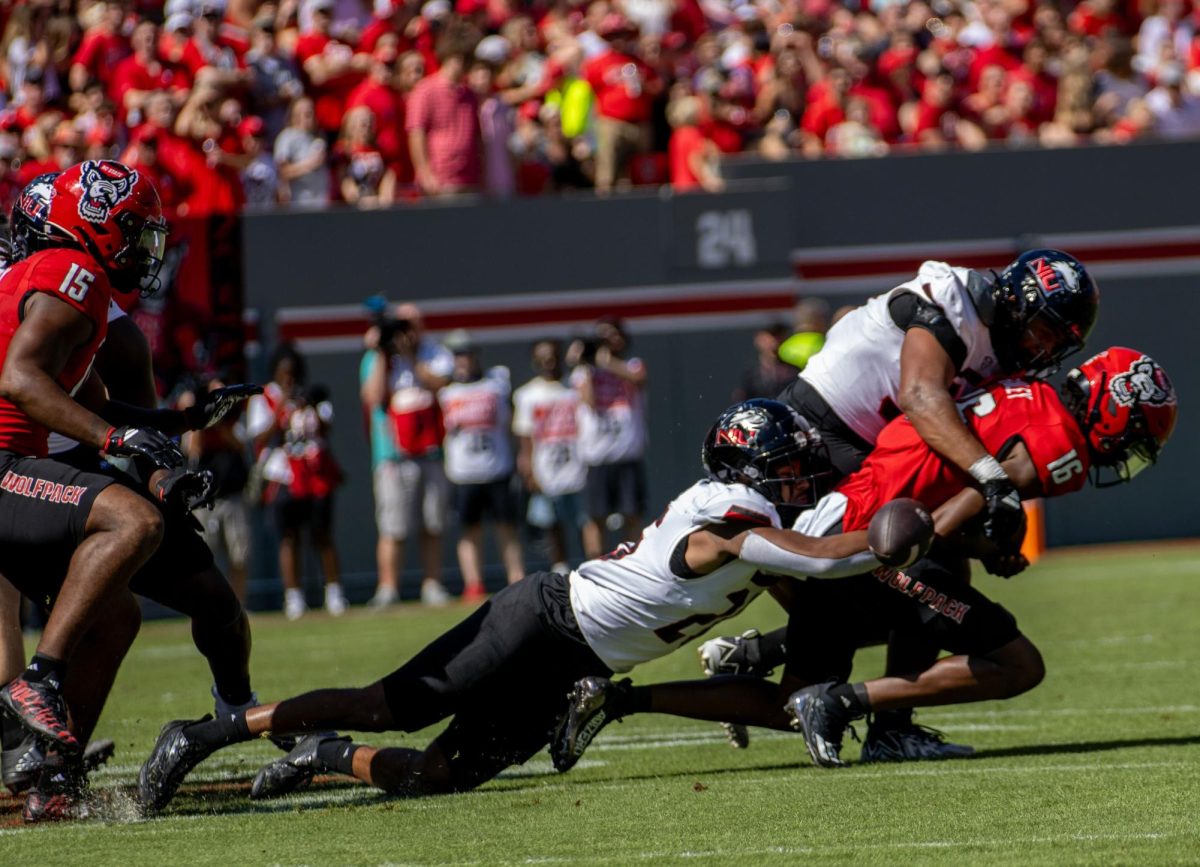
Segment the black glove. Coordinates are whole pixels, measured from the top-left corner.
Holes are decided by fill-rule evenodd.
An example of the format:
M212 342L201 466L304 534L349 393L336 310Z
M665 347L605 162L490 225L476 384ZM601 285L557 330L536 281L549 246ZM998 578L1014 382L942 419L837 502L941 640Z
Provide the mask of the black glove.
M153 485L154 494L163 505L169 507L177 506L189 512L201 506L211 507L215 491L214 476L209 470L193 471L181 467L173 469Z
M1017 490L1008 478L988 481L983 485L982 492L985 499L984 528L985 537L1005 550L1011 551L1019 548L1025 534L1025 516Z
M1026 557L1019 552L1011 553L997 554L983 558L981 562L989 574L995 575L1006 579L1014 576L1025 570L1030 564Z
M144 428L123 426L118 428L111 428L108 433L102 450L107 456L147 460L156 467L171 469L184 466L187 461L178 446L161 432L152 428Z
M218 423L237 405L253 396L264 392L261 386L250 384L239 384L219 388L197 397L197 403L184 411L189 429L198 430L211 427Z

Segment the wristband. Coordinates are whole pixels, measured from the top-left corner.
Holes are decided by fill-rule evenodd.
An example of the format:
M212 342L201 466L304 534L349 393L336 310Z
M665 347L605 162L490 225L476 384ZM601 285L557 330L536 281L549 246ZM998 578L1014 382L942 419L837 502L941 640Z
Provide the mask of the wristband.
M968 470L970 476L982 485L995 481L1008 481L1008 476L998 461L992 455L985 455L974 462Z

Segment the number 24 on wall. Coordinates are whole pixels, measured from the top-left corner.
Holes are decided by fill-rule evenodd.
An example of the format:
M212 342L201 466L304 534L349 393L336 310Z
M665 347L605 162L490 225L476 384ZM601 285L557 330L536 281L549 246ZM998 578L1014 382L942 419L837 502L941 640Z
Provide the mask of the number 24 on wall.
M58 291L77 302L82 302L85 298L95 279L95 275L77 264L72 264L59 287Z

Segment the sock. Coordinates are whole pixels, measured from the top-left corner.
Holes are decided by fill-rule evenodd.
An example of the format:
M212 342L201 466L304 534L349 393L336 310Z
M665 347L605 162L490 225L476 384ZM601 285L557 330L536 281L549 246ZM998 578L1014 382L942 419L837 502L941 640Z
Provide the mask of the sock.
M621 708L625 711L622 715L637 713L646 713L651 711L651 689L647 687L630 687L626 694L628 698L627 707Z
M864 685L860 683L850 684L842 683L830 689L830 695L837 699L842 710L852 719L856 719L865 715L870 709L869 699Z
M66 671L66 662L39 653L35 653L28 667L22 676L27 682L42 682L46 683L56 690L60 690Z
M768 671L786 663L786 642L787 629L784 627L747 641L747 660L751 666L753 671L763 670ZM752 651L749 645L756 645Z
M184 733L190 738L203 745L215 749L252 739L246 722L244 710L239 712L222 716L211 720L194 723L184 728Z
M317 756L330 770L353 777L353 757L361 746L339 738L325 740L318 744L316 752Z
M252 693L249 676L240 674L230 678L222 677L220 683L214 684L213 689L214 696L230 706L243 706L252 700Z
M911 726L913 718L913 708L899 708L875 712L873 725L877 728L881 728L885 730L903 729Z

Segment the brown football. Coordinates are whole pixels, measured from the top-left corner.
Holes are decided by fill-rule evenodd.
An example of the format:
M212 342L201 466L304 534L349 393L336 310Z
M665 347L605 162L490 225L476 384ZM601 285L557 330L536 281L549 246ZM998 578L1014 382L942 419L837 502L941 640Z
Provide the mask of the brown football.
M873 516L868 529L868 545L880 562L888 566L899 568L911 565L927 553L933 540L934 528L932 517L919 501L909 498L898 498L887 503Z

